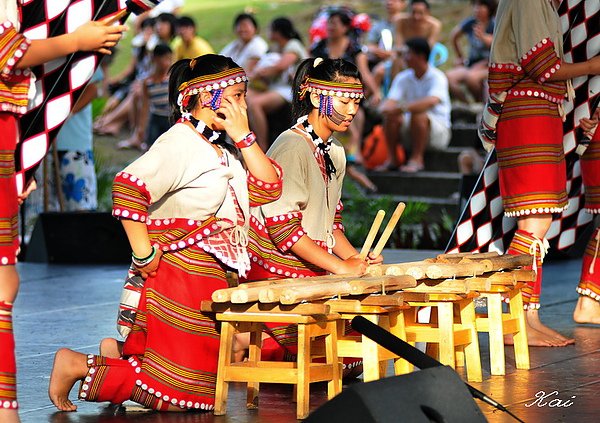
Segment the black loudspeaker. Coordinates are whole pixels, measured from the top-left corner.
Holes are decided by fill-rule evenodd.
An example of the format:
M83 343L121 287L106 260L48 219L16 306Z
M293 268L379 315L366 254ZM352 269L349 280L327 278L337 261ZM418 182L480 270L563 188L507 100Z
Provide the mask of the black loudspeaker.
M464 382L460 379L454 370L446 366L439 366L418 371L405 375L382 379L367 383L357 383L347 388L340 394L314 411L304 422L311 423L376 423L396 423L400 422L417 423L443 422L452 423L486 422L486 419L474 401Z
M25 256L25 262L70 263L128 263L131 259L131 250L126 235L120 222L107 212L50 212L39 214L29 243L26 247Z

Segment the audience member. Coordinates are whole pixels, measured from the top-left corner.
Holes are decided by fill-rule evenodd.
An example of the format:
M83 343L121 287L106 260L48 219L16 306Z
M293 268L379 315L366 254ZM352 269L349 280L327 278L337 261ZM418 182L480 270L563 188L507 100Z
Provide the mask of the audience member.
M445 149L450 141L450 103L447 78L441 70L429 65L428 60L431 50L429 44L425 38L414 38L406 41L406 51L403 52L408 68L397 75L394 79L387 98L382 105L381 110L384 116L384 126L388 147L388 162L382 167L392 170L398 169L399 165L395 152L397 143L401 140L410 148L409 161L399 169L404 172L418 172L425 168L424 155L428 146L434 149ZM405 143L409 139L411 143Z
M201 56L205 54L213 54L214 51L211 45L203 38L196 35L196 25L193 19L188 16L183 16L178 19L177 30L179 35L174 41L172 46L174 54L174 62L187 58L192 58Z
M220 54L231 58L249 73L251 72L258 61L268 50L268 43L258 34L259 30L258 24L253 15L247 13L243 13L236 16L234 20L234 29L237 35L237 39L229 43L221 50Z
M353 30L352 23L352 18L347 10L339 9L331 12L327 21L327 37L317 42L311 49L311 56L334 59L340 58L355 64L359 70L368 94L370 102L375 107L381 100L380 91L369 69L367 57ZM360 154L360 146L364 125L365 115L363 110L359 109L349 129L349 139L345 146L347 154L348 175L364 187L372 191L376 191L376 186L363 174L359 172L354 165L361 161Z
M171 126L169 120L170 112L168 93L169 69L173 62L173 53L170 47L165 44L159 44L154 49L152 54L153 72L143 83L140 112L140 120L132 139L136 145L140 145L142 150L149 148L160 135L168 130Z
M467 96L463 89L463 83L476 102L484 100L484 84L487 79L490 48L492 41L495 22L494 17L497 4L496 0L472 0L473 8L473 16L466 19L454 28L451 33L452 44L456 55L456 66L447 72L450 92L453 98L466 102ZM465 58L460 45L461 38L466 36L469 44L469 56Z
M268 137L268 124L267 115L292 102L292 92L291 83L299 64L308 56L300 35L289 18L281 17L274 19L271 23L269 37L280 54L279 60L271 66L256 68L249 75L250 80L259 79L273 80L264 92L250 90L247 99L249 116L252 128L256 134L260 146L266 151L270 143Z
M403 46L406 40L417 37L426 39L431 47L438 42L442 26L441 21L431 15L429 2L426 0L411 0L410 5L410 13L404 14L397 19L396 24L395 45L399 48Z
M402 15L407 6L407 0L384 0L387 16L383 19L376 20L370 30L367 34L365 42L367 48L369 63L372 67L378 63L389 59L393 57L394 37L396 22Z
M54 146L57 150L59 162L58 164L60 180L60 186L56 187L61 205L62 211L96 210L98 204L97 195L97 183L93 151L92 110L91 102L98 96L98 84L103 78L102 71L99 67L73 107L71 114L59 132Z

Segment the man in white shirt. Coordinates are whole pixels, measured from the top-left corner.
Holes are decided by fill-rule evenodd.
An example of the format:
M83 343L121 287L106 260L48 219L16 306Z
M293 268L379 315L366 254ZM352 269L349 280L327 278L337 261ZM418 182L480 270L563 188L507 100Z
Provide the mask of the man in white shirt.
M409 159L406 165L401 167L400 171L413 173L423 170L425 166L424 159L425 152L428 147L439 150L445 149L450 141L451 130L450 115L451 108L448 87L448 82L445 73L427 63L431 50L426 38L414 38L406 41L406 49L404 56L408 69L401 72L394 78L391 88L386 99L382 104L380 109L384 117L384 128L388 149L388 162L383 166L389 170L395 170L399 168L395 152L397 144L402 141L404 145L409 147L410 153Z

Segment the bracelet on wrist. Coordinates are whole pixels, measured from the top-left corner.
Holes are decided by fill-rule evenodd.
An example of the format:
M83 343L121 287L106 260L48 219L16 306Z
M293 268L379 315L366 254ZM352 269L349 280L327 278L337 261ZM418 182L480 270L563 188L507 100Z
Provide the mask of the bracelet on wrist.
M147 265L153 261L156 255L157 250L155 246L151 246L152 250L150 254L146 257L142 258L137 257L132 251L132 260L133 264L137 267L143 267Z
M247 135L240 140L235 142L236 147L240 149L249 147L255 143L257 139L255 134L253 133L255 132L249 132Z

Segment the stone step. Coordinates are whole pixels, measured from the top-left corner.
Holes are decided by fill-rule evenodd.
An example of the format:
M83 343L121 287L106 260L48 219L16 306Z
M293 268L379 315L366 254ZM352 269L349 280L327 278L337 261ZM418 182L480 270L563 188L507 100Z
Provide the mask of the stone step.
M477 149L481 148L481 142L478 137L477 132L477 124L455 123L452 128L452 135L451 140L449 145L453 147L472 147Z
M448 172L452 172L459 173L458 161L458 157L461 152L465 150L465 147L455 147L451 146L442 151L427 151L425 155L425 167L427 171Z
M447 198L459 190L461 175L454 172L441 172L425 171L414 173L405 173L394 171L388 172L368 172L367 175L378 188L379 193L383 194L440 198Z
M428 220L439 223L442 216L445 215L449 216L454 222L458 214L458 200L452 196L445 198L439 198L419 196L391 195L391 197L395 203L402 202L407 204L416 202L428 204L430 208L427 213Z

